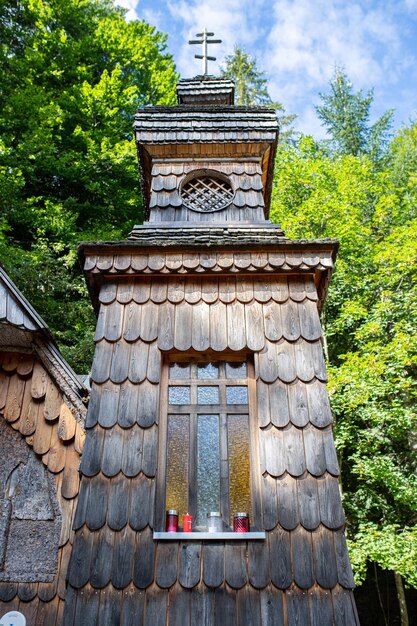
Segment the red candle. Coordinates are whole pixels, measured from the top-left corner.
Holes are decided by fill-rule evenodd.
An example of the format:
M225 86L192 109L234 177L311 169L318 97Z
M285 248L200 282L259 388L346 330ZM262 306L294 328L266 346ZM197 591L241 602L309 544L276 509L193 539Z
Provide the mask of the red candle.
M185 515L183 515L183 532L192 532L192 515L189 515L188 513Z
M238 512L234 514L233 524L233 528L234 532L248 532L249 530L249 516L247 512Z
M178 511L176 510L167 510L166 513L166 532L177 532L178 530Z

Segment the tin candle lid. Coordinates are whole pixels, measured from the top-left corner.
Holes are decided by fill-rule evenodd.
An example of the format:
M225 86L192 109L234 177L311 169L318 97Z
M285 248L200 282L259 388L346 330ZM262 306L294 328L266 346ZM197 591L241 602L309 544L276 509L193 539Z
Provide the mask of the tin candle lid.
M172 510L167 510L166 513L168 515L178 515L178 511L176 510L170 509Z
M219 512L208 512L207 515L207 517L221 517L221 513Z
M238 512L234 513L234 518L245 518L249 516L247 512Z

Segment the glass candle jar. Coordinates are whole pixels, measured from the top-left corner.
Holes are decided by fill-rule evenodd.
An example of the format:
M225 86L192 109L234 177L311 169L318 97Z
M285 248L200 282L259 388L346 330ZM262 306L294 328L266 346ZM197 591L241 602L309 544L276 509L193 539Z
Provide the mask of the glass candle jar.
M176 510L167 510L166 513L166 532L177 532L178 530L178 511Z
M235 512L233 520L233 532L249 532L249 514L246 512Z
M222 532L223 530L223 522L222 517L220 512L209 512L208 514L207 512L208 526L208 532L211 533Z

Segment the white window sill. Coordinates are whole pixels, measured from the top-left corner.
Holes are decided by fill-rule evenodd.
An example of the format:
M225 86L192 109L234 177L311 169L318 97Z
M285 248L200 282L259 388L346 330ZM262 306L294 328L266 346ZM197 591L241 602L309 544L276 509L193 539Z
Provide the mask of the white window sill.
M238 540L242 541L251 540L262 540L266 539L266 534L264 531L248 532L209 532L155 532L153 534L153 540L168 540L172 541L183 540L198 540L196 541L207 540L221 541Z

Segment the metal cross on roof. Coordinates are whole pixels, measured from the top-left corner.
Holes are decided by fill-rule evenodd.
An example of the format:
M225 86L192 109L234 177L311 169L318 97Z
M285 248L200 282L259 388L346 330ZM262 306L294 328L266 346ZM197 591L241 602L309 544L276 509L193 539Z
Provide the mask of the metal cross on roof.
M195 58L202 59L202 71L203 75L207 75L208 71L208 61L215 61L217 57L208 56L207 52L207 44L213 44L222 43L222 40L218 39L208 39L209 37L213 37L215 33L209 32L205 27L203 33L197 33L196 36L200 39L194 40L189 40L189 44L202 44L202 55L195 55Z

